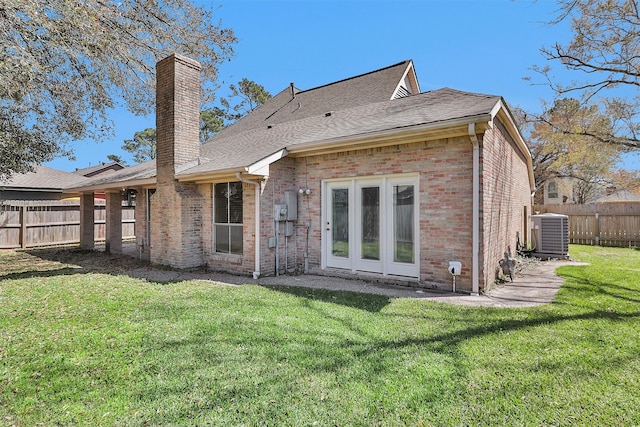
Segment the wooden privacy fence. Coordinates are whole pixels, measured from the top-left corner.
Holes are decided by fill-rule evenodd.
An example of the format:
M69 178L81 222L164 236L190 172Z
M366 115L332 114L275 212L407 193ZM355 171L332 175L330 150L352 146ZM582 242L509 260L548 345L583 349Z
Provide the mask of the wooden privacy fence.
M80 208L79 201L0 201L0 249L21 248L27 248L65 244L80 243ZM94 208L94 240L99 241L104 241L106 228L106 213L104 200L96 200ZM135 219L133 206L122 206L122 229L123 239L135 238Z
M542 205L533 207L535 212L544 213L554 213L567 215L569 224L569 243L576 244L624 247L640 247L640 202L623 202L621 203L608 203L581 205Z

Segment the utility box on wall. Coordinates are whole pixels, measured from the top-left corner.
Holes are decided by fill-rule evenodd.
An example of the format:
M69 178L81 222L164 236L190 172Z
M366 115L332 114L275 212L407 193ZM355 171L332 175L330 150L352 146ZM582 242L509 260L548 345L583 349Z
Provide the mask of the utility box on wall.
M274 217L276 221L287 221L288 219L288 208L286 204L278 204L274 205Z
M286 191L284 195L284 203L274 204L274 217L276 221L297 221L297 193L293 191Z
M293 191L285 191L284 196L284 203L279 203L274 205L274 219L279 222L292 221L297 221L297 192Z
M285 191L285 196L284 201L287 206L287 216L286 221L297 221L297 216L298 208L297 204L298 200L298 191Z

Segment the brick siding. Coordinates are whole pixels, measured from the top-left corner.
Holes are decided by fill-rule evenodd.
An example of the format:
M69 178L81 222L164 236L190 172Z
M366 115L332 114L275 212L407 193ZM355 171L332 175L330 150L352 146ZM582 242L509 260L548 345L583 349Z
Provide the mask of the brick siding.
M310 273L327 273L321 269L323 228L320 222L322 215L322 180L417 173L419 177L420 274L419 285L428 288L451 289L451 277L447 269L449 260L462 261L462 274L456 280L456 289L471 291L472 231L472 145L467 136L431 141L295 158L283 158L270 166L270 175L265 181L261 195L261 273L267 275L275 275L276 248L268 248L268 238L276 235L275 226L279 227L280 237L278 247L280 274L284 274L286 265L290 271L303 272L307 252ZM523 209L530 201L526 161L500 123L485 134L481 144L481 192L481 226L480 289L486 288L495 280L499 261L509 245L515 253L516 231L523 237L524 228ZM244 256L230 256L211 253L212 242L211 225L211 184L207 188L203 236L206 260L210 268L250 275L254 268L254 187L246 183L243 187L244 207ZM298 194L298 220L293 223L294 235L285 239L283 223L276 224L273 219L273 204L283 203L285 190L311 189L310 195Z
M196 61L177 55L172 55L157 64L156 101L157 156L156 160L157 174L157 191L151 198L151 233L150 258L152 262L179 268L189 268L204 265L202 232L204 208L205 201L196 184L182 184L175 180L175 168L199 156L199 121L200 65Z
M510 246L513 255L516 255L516 237L519 232L521 241L524 245L525 229L529 230L529 218L525 220L524 213L526 206L528 218L531 213L531 189L529 184L527 162L500 121L494 119L494 127L486 132L483 138L481 159L482 181L481 250L481 278L485 287L489 287L500 274L499 261Z

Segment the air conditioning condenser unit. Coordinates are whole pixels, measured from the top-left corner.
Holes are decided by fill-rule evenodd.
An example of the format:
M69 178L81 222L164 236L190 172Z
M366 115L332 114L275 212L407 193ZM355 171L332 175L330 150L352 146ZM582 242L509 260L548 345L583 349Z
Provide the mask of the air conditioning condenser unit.
M569 231L568 216L559 214L547 213L532 215L533 227L532 233L534 248L532 255L542 258L568 258Z

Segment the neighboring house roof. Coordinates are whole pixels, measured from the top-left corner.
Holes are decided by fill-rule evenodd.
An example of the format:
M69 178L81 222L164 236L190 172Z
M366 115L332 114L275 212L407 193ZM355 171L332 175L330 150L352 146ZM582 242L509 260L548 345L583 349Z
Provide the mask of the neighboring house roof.
M99 165L91 167L77 169L72 173L79 175L90 177L107 173L111 173L120 170L126 167L118 162L111 162L109 163L102 163Z
M329 150L333 148L356 147L360 144L371 144L372 140L406 135L412 132L430 132L440 137L468 135L468 126L478 123L489 123L500 113L509 121L513 119L501 96L464 92L448 88L420 93L412 62L405 61L389 67L306 91L300 91L292 87L283 91L245 117L217 134L200 147L200 157L176 170L176 178L182 180L201 179L241 172L258 175L264 174L265 166L291 153ZM79 191L96 190L116 185L129 186L155 183L155 160L113 173L106 177L97 177L78 188ZM528 157L528 149L513 123L514 140ZM532 169L529 178L533 187ZM454 127L460 133L454 134Z
M155 159L150 161L122 169L109 174L99 175L92 178L88 178L83 184L74 187L79 190L97 190L109 188L122 185L127 186L155 184L156 168Z
M640 196L628 190L619 190L607 196L601 197L597 200L597 203L606 203L627 202L640 202Z
M83 176L50 168L42 165L37 165L34 172L13 175L6 183L0 183L0 190L32 191L49 192L62 192L62 189L78 186L88 182L88 178Z

